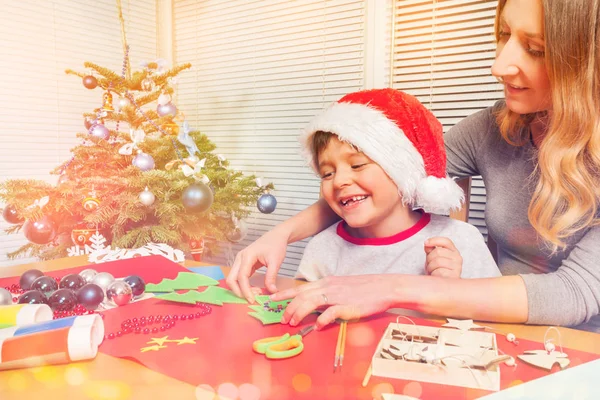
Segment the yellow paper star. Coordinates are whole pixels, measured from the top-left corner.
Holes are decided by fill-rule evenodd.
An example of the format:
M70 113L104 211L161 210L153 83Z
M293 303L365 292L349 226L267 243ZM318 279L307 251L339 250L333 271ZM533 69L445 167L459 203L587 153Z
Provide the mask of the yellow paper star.
M141 348L141 351L142 353L150 351L157 351L160 349L165 348L168 346L154 345L152 346Z
M196 342L195 341L199 339L197 338L188 338L187 336L182 339L178 340L177 341L177 345L186 344L196 344Z
M169 342L168 337L169 336L165 336L161 338L153 338L149 341L146 343L151 344L156 344L160 346L163 346L165 342Z

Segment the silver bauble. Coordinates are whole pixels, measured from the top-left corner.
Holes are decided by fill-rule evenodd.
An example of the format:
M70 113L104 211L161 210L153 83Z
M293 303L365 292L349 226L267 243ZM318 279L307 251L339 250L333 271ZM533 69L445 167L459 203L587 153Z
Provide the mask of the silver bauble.
M226 235L226 238L230 241L234 243L237 243L243 240L244 240L248 233L248 227L244 220L238 220L235 225L233 230Z
M101 139L107 140L110 136L110 133L108 129L104 125L96 123L97 124L93 124L89 130L89 134L94 137Z
M175 105L169 102L165 104L159 104L157 107L157 114L162 117L169 115L175 117L177 113L177 109Z
M201 182L197 182L192 184L185 189L182 194L182 202L187 211L192 212L203 212L210 208L213 202L214 198L212 190L208 186Z
M115 279L112 274L105 272L100 272L93 278L92 282L100 287L106 292L106 291L110 284L114 282L116 280Z
M12 305L13 303L12 299L12 295L9 291L4 288L0 288L0 305Z
M265 193L258 199L257 203L257 207L261 213L267 214L272 213L275 209L277 205L277 201L275 197L271 194L267 193Z
M133 158L132 164L137 167L142 171L148 171L153 169L155 165L154 159L148 154L144 153L140 153Z
M150 191L147 188L139 194L139 199L142 204L146 206L150 206L154 203L155 199L155 195Z
M87 282L85 283L92 283L94 278L98 274L97 271L96 271L92 269L86 269L82 271L78 274Z
M131 287L126 282L122 281L113 281L108 287L106 291L106 296L108 301L113 303L118 306L122 306L129 303L133 297L133 293Z

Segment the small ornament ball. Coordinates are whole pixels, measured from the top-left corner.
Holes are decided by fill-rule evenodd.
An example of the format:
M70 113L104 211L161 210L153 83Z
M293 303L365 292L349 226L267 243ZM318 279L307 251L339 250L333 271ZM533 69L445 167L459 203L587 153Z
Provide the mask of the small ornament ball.
M35 221L29 220L26 221L23 226L23 231L24 235L30 242L41 245L47 244L52 241L55 237L57 232L56 224L48 216L44 216L39 219Z
M2 215L5 221L11 224L18 224L23 222L24 220L18 213L15 206L10 204L7 204L4 208L2 212Z
M165 104L159 104L157 107L157 114L162 117L169 115L175 117L177 113L177 109L176 106L169 102Z
M79 289L87 283L84 278L77 274L68 274L61 279L59 283L59 288L63 288L68 289L75 291Z
M77 299L80 304L84 306L88 310L95 310L103 301L105 297L104 291L101 287L97 285L92 283L88 283L80 288L77 292Z
M98 84L97 80L94 76L88 75L83 77L83 85L88 89L92 89L96 88Z
M238 220L235 225L233 230L226 235L226 237L229 241L234 243L238 243L245 239L248 233L248 228L246 223L242 220Z
M116 281L112 274L105 272L99 272L93 279L92 283L96 284L97 285L103 289L105 292L112 282Z
M101 139L108 140L110 137L110 133L108 129L104 125L97 123L91 126L89 130L89 134L94 137Z
M106 292L106 298L111 301L118 306L123 306L127 304L132 300L133 296L133 292L131 287L126 282L122 281L115 281L110 284Z
M554 344L550 341L546 341L545 345L545 349L548 353L552 353L556 348Z
M133 295L136 298L144 294L146 285L145 284L144 280L140 277L136 275L132 275L125 278L124 277L124 282L125 282L131 287Z
M512 342L514 343L516 339L515 335L512 333L508 333L506 336L506 338L508 342Z
M12 299L12 295L9 291L4 288L0 288L0 306L3 305L11 305L13 304Z
M71 311L77 304L77 297L73 291L65 288L61 288L52 293L48 299L48 303L53 311Z
M40 270L35 269L31 269L24 272L21 276L19 282L21 289L26 290L30 290L33 283L36 279L44 275Z
M86 283L91 283L96 275L97 275L97 271L96 271L92 269L86 269L82 271L78 274L85 280Z
M197 182L192 184L185 189L182 194L182 202L187 211L192 212L202 212L208 210L212 204L214 199L212 190L208 186L201 182Z
M31 290L22 294L18 299L18 304L47 304L48 302L47 297L42 293L36 290Z
M55 291L58 289L58 284L54 278L47 276L41 276L34 281L31 286L31 290L36 290L42 293L48 297Z
M140 193L138 197L141 203L146 206L150 206L154 203L155 199L155 195L150 191L146 187L145 190Z
M138 168L142 171L147 171L152 170L155 166L155 162L151 155L150 155L146 153L140 153L133 158L132 164Z
M275 197L271 194L268 193L264 193L257 201L257 207L261 213L268 214L273 213L271 212L275 211L277 205L277 201Z

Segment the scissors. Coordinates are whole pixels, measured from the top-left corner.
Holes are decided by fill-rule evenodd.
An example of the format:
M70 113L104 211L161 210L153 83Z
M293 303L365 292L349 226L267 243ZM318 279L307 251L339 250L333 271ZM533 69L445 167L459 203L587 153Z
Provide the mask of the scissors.
M263 354L270 359L283 359L292 357L300 354L303 350L304 346L302 338L315 328L313 324L302 329L297 333L293 335L287 333L281 336L270 337L257 340L253 343L253 350L258 353Z

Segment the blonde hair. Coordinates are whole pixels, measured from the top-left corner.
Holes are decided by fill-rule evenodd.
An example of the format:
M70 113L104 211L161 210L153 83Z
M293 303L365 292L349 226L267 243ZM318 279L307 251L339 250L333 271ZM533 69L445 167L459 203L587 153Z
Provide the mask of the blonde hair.
M600 196L600 0L541 0L543 5L546 67L551 84L552 112L549 118L546 134L540 146L536 172L537 184L528 211L529 221L541 237L556 251L565 247L564 239L585 228L600 224L597 214ZM496 115L502 138L514 145L523 145L529 138L527 130L522 128L529 126L537 114L518 115L505 107ZM498 39L499 21L502 11L507 0L499 0L496 15L496 38Z

